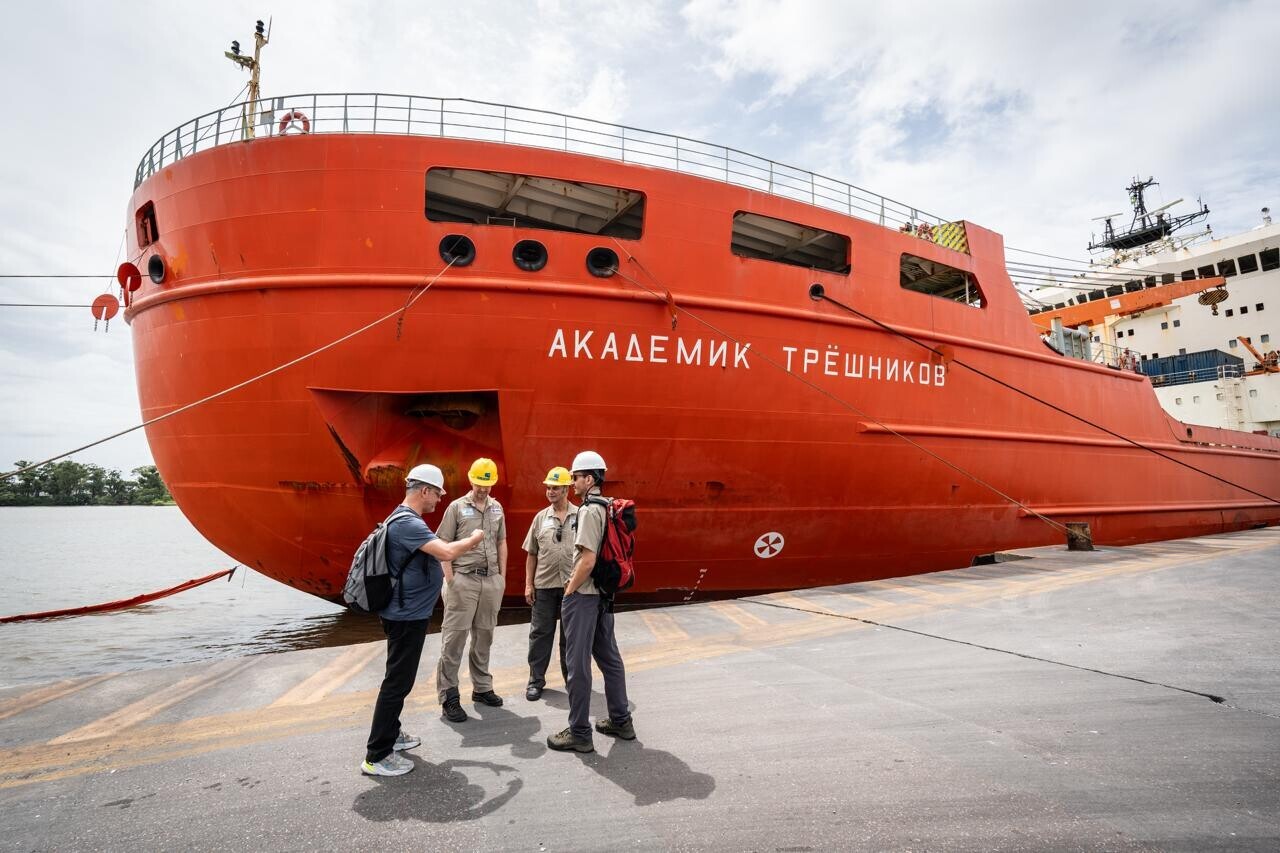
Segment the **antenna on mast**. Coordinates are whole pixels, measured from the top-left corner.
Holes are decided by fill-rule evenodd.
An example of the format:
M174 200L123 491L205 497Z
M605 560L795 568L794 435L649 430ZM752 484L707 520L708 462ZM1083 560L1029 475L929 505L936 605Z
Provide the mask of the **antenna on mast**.
M240 42L233 40L229 51L224 52L225 56L241 67L249 70L251 76L248 86L248 98L246 104L242 109L242 131L244 139L253 139L255 135L255 127L252 118L257 115L260 96L260 54L262 49L269 41L269 27L264 27L264 22L258 19L255 23L255 41L254 54L252 58L242 55L240 51Z

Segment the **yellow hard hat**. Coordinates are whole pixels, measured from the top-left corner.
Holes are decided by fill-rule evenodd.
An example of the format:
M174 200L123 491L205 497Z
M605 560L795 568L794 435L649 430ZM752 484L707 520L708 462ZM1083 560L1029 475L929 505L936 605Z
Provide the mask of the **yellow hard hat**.
M551 469L543 482L548 486L566 486L572 484L572 477L569 471L565 467L558 466Z
M498 480L497 466L493 460L486 458L479 458L473 462L468 472L468 478L473 485L480 486L494 486Z

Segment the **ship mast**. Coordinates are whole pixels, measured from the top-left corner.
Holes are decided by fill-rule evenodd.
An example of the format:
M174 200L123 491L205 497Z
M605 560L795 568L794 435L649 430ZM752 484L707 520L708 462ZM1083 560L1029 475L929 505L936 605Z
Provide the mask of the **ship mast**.
M262 49L269 41L269 33L264 27L263 21L257 20L255 26L255 45L253 58L241 55L239 41L232 40L230 51L223 52L225 56L240 66L250 71L250 80L248 86L248 98L242 109L242 135L245 140L255 138L255 121L260 94L260 54Z

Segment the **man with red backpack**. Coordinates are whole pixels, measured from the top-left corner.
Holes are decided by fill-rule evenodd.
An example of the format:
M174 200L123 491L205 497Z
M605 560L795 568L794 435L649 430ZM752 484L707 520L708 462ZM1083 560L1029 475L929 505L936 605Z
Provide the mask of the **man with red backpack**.
M602 672L609 718L595 723L595 731L631 741L636 737L627 700L624 665L615 638L613 613L591 577L605 540L610 509L601 491L607 469L604 459L595 451L583 451L576 456L572 464L573 488L582 501L578 510L573 572L565 586L561 614L568 672L569 727L547 738L548 747L554 750L589 753L594 751L589 714L592 676L591 664L593 657Z

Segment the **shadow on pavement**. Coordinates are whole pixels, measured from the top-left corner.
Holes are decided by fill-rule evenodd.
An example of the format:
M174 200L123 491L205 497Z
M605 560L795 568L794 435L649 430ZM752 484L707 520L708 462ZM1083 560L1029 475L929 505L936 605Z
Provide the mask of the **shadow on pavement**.
M416 820L432 823L467 821L484 817L500 809L520 792L524 784L514 768L496 763L459 760L449 760L433 765L407 753L413 761L416 771L401 777L371 777L376 787L357 796L352 807L353 811L370 821Z
M694 771L682 760L667 751L647 748L638 740L632 741L615 741L607 754L577 754L584 765L632 795L637 806L646 806L678 799L706 799L715 789L717 783L711 775ZM598 748L612 738L596 734L595 741Z
M523 758L538 758L547 751L544 737L538 737L543 725L537 717L517 715L504 707L492 707L476 705L473 719L461 724L449 724L449 727L462 735L461 747L496 747L510 744L512 757Z

